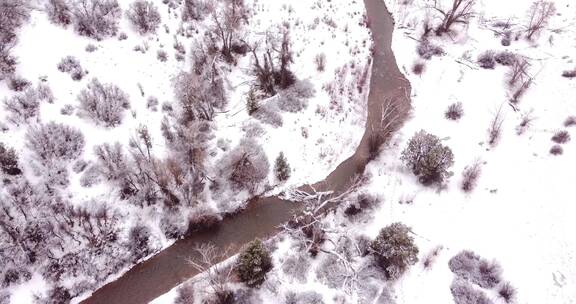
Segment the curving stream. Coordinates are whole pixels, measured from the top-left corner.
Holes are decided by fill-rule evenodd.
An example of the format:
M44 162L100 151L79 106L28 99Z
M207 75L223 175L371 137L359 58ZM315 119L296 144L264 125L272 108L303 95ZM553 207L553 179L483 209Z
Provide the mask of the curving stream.
M304 204L281 200L277 196L253 199L245 209L239 213L224 219L217 230L198 233L190 237L179 241L145 261L136 265L116 280L103 286L81 303L88 304L143 304L153 300L198 273L187 261L195 258L194 249L198 244L210 242L219 248L231 247L230 255L235 254L240 247L256 238L264 239L274 235L279 231L278 226L292 218L293 214L303 210ZM316 189L322 190L343 191L350 186L352 178L363 171L369 160L370 143L375 135L381 134L382 110L387 104L394 103L401 118L405 117L409 108L410 85L398 68L391 47L393 27L394 23L382 0L364 0L374 42L374 52L367 109L367 123L365 132L355 153L341 164L322 181L314 185Z

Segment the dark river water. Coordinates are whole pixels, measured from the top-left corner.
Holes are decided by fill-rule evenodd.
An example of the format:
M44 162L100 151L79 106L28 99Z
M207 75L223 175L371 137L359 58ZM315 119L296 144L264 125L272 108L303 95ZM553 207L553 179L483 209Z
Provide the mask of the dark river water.
M218 229L200 233L179 241L145 261L136 265L116 280L103 286L81 303L90 304L143 304L151 301L198 273L196 269L189 264L188 260L196 258L194 249L198 244L211 243L222 249L231 247L230 255L235 254L241 246L257 238L265 239L275 235L279 230L279 225L288 221L294 214L303 210L303 204L281 200L277 197L266 197L252 200L244 210L223 220ZM369 160L370 143L374 136L381 134L382 111L389 103L394 103L404 117L410 106L410 85L398 68L391 47L391 41L393 29L393 20L382 0L364 0L374 42L373 57L369 96L367 102L367 122L364 135L355 153L341 164L322 181L314 185L316 189L322 190L343 191L348 188L354 176L362 173Z

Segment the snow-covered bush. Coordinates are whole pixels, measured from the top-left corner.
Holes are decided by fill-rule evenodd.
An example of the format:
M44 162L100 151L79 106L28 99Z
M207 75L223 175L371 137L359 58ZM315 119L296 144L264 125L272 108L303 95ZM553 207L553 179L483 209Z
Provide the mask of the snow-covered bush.
M501 65L506 66L511 66L518 60L518 56L515 54L507 51L503 51L495 54L494 57L495 62Z
M15 30L21 26L29 19L31 6L28 0L0 0L0 41L5 44L13 39L15 39L14 34Z
M450 269L458 278L469 281L483 288L493 288L499 284L502 280L501 277L502 269L498 263L494 261L490 262L482 258L473 252L465 250L450 259L449 264Z
M458 103L454 103L449 106L445 113L445 118L451 120L458 120L462 117L464 113L462 103L460 102L456 102Z
M269 163L265 153L261 146L256 143L253 139L242 139L238 146L234 148L231 152L224 156L220 162L220 176L228 179L231 183L234 190L247 190L251 192L256 191L259 185L267 178L269 170Z
M321 54L316 55L314 59L314 61L316 68L317 71L322 72L325 70L326 62L326 55L323 53L319 53Z
M183 237L186 233L188 228L188 223L182 214L175 212L165 212L162 217L160 221L160 228L164 234L168 239L179 239Z
M180 104L182 112L182 121L205 120L212 120L215 114L214 108L221 108L225 105L226 99L222 79L219 77L212 78L209 70L203 69L200 75L193 73L188 73L184 72L177 76L175 80L175 94Z
M259 105L257 109L252 113L252 116L257 119L261 122L270 125L274 127L280 127L283 125L283 121L282 116L279 112L277 105L272 103L266 103L262 105Z
M69 4L67 0L48 0L45 6L45 9L48 15L49 20L53 23L58 25L67 26L72 23L72 12L70 8Z
M410 236L411 230L406 225L396 222L382 229L379 234L370 246L372 253L377 259L379 264L384 270L388 278L394 280L399 278L407 269L410 265L414 265L418 260L417 256L419 251L415 244L412 236Z
M445 53L443 49L439 46L433 44L427 40L423 40L422 42L418 44L417 48L417 52L419 56L423 59L429 60L430 59L434 56L443 56Z
M54 160L61 160L68 161L76 159L83 151L85 142L84 137L81 131L64 124L51 122L46 124L41 124L30 128L26 134L26 145L36 156L41 162L45 163Z
M563 130L561 131L559 131L554 134L551 139L552 141L558 144L562 144L566 143L570 141L570 135L567 131Z
M453 164L453 155L450 148L442 145L438 137L421 130L414 135L410 140L408 145L402 153L401 159L408 168L418 177L420 182L424 184L441 183L452 174L448 170Z
M137 29L140 34L154 33L160 24L161 18L157 8L152 2L143 0L137 0L129 5L130 7L126 14L128 18L131 22L133 26Z
M274 170L277 180L282 182L287 180L290 178L291 170L286 158L283 153L284 152L280 152L280 153L276 159L275 162Z
M288 112L295 113L299 112L306 108L308 103L306 99L313 97L315 93L314 87L312 83L307 80L295 82L290 88L283 91L279 94L277 102L279 109L283 110Z
M35 303L42 304L58 304L69 303L72 298L72 296L67 288L61 286L57 286L48 291L48 295L44 298L38 299L40 300Z
M576 116L570 116L566 118L563 124L566 127L576 126Z
M259 239L250 242L244 250L238 256L234 269L241 281L251 287L259 286L264 282L266 275L273 267L271 256L269 251Z
M13 74L16 70L17 61L16 57L12 56L5 47L5 46L0 45L0 80L2 80L7 77L8 77Z
M563 154L563 150L562 146L558 145L553 145L549 151L550 154L555 155L561 155Z
M183 284L177 289L177 295L174 301L174 304L194 304L194 295L195 295L194 291L195 287L193 283L192 282L188 282Z
M57 67L59 71L69 74L73 80L78 81L82 80L83 78L87 73L81 66L80 63L76 57L72 56L66 56L68 57L64 57L58 64Z
M471 165L465 168L462 174L462 179L460 187L462 191L466 192L470 192L476 187L477 181L480 175L481 169L481 165L479 161L476 161Z
M533 3L528 14L529 16L529 22L526 28L526 39L531 40L537 36L545 27L548 23L549 20L556 12L555 2L539 0Z
M490 50L484 52L478 56L477 62L481 68L486 69L494 69L494 68L496 64L495 56L495 52Z
M498 294L499 297L506 303L513 303L516 297L516 290L512 285L510 282L504 282L499 285L497 290Z
M210 14L213 9L213 6L209 0L185 0L182 10L183 10L182 17L184 21L194 20L198 21L202 20Z
M325 303L323 299L322 295L316 292L312 291L296 292L290 291L286 293L284 304L323 304Z
M105 143L94 147L94 153L97 159L98 165L98 170L102 176L109 180L119 180L127 174L128 167L126 158L122 150L122 146L117 142L112 145L107 143Z
M17 92L21 92L30 87L31 86L31 82L20 76L16 75L12 75L12 76L8 78L7 85L9 89Z
M72 6L73 21L74 27L78 34L100 40L108 36L114 36L118 29L118 22L121 17L121 9L117 1L118 0L75 0Z
M138 224L130 228L128 238L128 248L132 255L133 261L137 261L153 252L153 249L150 243L151 236L151 232L149 227L142 224Z
M38 95L35 89L29 89L24 92L15 95L10 98L4 99L4 108L8 114L7 120L14 124L18 125L32 121L32 119L37 117L39 113L40 104Z
M310 269L310 261L307 255L300 253L296 253L288 256L282 265L282 269L285 274L300 283L305 283L307 278L309 267Z
M6 146L0 142L0 170L4 173L10 175L18 175L22 173L21 169L19 168L18 161L18 157L14 149Z
M2 281L1 282L1 286L4 287L9 287L10 285L14 285L22 283L30 280L32 276L30 272L26 269L25 268L19 269L13 268L9 268L4 272Z
M80 110L87 116L97 123L102 123L107 127L115 127L121 123L124 113L130 107L127 94L123 92L120 88L113 84L102 84L95 78L93 78L86 88L82 90L78 96L78 99L80 103Z
M339 288L343 286L352 274L348 272L348 269L344 266L340 260L333 255L329 255L319 264L316 270L316 275L319 281L323 284L331 288Z
M486 295L483 291L475 288L469 283L465 281L460 279L455 279L451 285L450 288L455 304L491 304L493 303Z
M166 52L167 51L162 50L158 50L157 53L157 59L161 62L166 62L168 60L168 56Z
M415 62L413 65L411 70L413 74L417 75L421 75L425 72L426 68L426 67L425 63L421 62Z

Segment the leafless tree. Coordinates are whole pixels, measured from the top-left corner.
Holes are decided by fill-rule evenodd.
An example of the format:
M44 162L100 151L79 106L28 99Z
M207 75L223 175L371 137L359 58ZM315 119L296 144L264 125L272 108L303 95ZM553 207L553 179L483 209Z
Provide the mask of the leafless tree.
M143 0L137 0L131 4L129 9L126 14L128 18L140 33L143 34L151 33L155 32L161 22L161 18L157 8L152 2Z
M436 30L436 34L440 34L449 32L452 26L458 23L463 24L467 24L469 20L472 15L472 7L476 1L472 0L453 0L451 8L447 10L440 8L436 0L435 0L434 9L439 12L442 16L442 22Z
M510 68L507 74L507 82L508 86L513 87L517 86L519 83L523 83L529 78L528 69L530 65L528 61L524 58L517 58L513 63Z
M200 280L204 280L209 286L211 292L223 303L232 296L231 292L228 287L233 271L233 266L222 262L229 257L230 248L221 249L212 244L200 244L194 250L194 256L187 261L198 271L203 273L199 278Z
M548 23L550 17L556 13L556 10L554 2L540 0L535 2L534 2L530 9L529 14L529 22L526 31L526 38L531 40L541 32Z
M221 53L223 57L227 62L233 62L232 48L238 37L240 29L241 30L243 23L247 22L247 16L248 12L244 2L244 0L231 0L229 1L223 1L222 5L215 8L212 14L214 25L213 31L221 42Z
M80 110L86 115L97 123L101 123L108 127L114 127L120 124L125 110L129 109L130 105L129 104L128 95L121 90L120 88L113 84L102 84L94 77L91 82L87 85L86 89L83 89L77 97L80 103Z
M74 27L79 34L99 40L107 36L111 36L115 35L118 29L118 22L121 16L121 10L117 0L76 0L72 6L72 13L74 17Z

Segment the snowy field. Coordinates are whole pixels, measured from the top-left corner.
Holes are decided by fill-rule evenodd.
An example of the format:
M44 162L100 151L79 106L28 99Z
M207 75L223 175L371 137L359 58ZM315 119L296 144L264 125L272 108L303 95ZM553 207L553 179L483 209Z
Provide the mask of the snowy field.
M53 195L69 206L80 209L97 210L106 205L116 216L115 228L120 242L129 242L131 226L144 224L149 232L147 247L151 248L139 261L169 245L175 240L166 236L161 225L163 220L181 223L198 214L217 214L240 209L253 194L276 193L285 189L320 181L340 163L352 154L361 138L365 122L366 76L369 72L371 39L363 21L363 6L361 2L291 1L244 1L250 13L234 43L247 42L260 57L272 36L287 28L290 33L292 62L290 68L305 95L296 109L283 109L281 96L267 97L259 101L260 108L268 112L261 115L249 115L246 100L255 81L253 72L254 58L250 51L236 56L231 64L217 58L218 74L222 79L226 105L217 108L203 152L206 180L219 182L225 169L221 166L244 138L251 138L253 147L261 146L264 154L257 157L267 164L263 179L252 189L230 189L205 183L205 190L196 200L177 208L177 212L159 203L128 202L113 181L98 175L98 161L94 151L96 146L118 142L128 157L139 147L130 144L144 125L150 136L151 164L169 162L175 159L162 131L163 118L174 124L178 115L178 102L174 87L175 79L181 72L193 70L192 54L215 23L211 15L201 20L183 20L183 1L153 1L159 12L161 21L155 33L139 34L125 15L130 5L130 1L119 1L121 13L116 34L99 40L78 35L74 25L63 26L52 23L45 12L46 1L31 1L29 19L16 30L17 41L9 53L18 58L14 74L28 80L32 89L40 85L51 88L52 97L39 100L38 113L23 120L16 121L6 106L0 107L0 142L15 151L23 175L16 182L28 180L38 190L57 179L60 184L48 187ZM27 144L26 137L30 129L51 122L61 123L82 132L85 144L74 158L48 164L42 163ZM108 126L96 122L81 110L77 96L95 77L103 84L114 84L125 93L129 104L121 115L119 124ZM0 304L11 295L10 303L32 303L35 295L44 296L53 285L41 278L44 265L31 266L31 278L2 289ZM58 283L75 295L84 294L104 282L84 279L82 274L65 276ZM81 66L83 77L80 81L56 67L66 55L75 57ZM274 173L274 163L280 152L284 153L290 167L290 178L284 182L278 181ZM7 78L0 82L0 100L5 101L24 94L10 89ZM73 243L55 253L55 258L75 249ZM124 272L130 263L116 270L105 282ZM6 183L0 193L7 197L9 189ZM221 10L221 2L214 2L215 11ZM98 262L99 267L107 268L105 260Z
M497 292L504 282L509 282L517 291L510 303L576 303L576 241L570 233L576 229L574 219L575 141L557 139L562 130L573 136L575 128L569 117L576 115L576 105L573 100L576 82L562 74L575 68L573 53L576 46L576 34L573 30L576 7L569 1L553 1L556 9L541 32L525 39L533 1L514 1L478 0L472 7L472 15L467 25L457 24L453 32L439 36L432 32L427 38L429 43L442 49L441 54L425 59L417 53L426 19L433 27L442 21L433 1L413 0L404 1L387 0L387 5L397 22L392 44L399 66L412 84L412 116L385 148L379 157L368 166L365 175L369 181L356 192L377 198L381 203L366 214L353 217L346 215L343 208L323 219L320 224L327 236L317 257L311 259L305 237L293 230L272 241L274 268L261 288L246 297L255 303L394 303L402 304L435 303L456 303L450 289L456 277L449 267L449 261L463 250L471 250L484 259L502 265L501 284L492 288L473 287L486 295L489 302L471 300L462 303L507 303ZM419 249L419 260L397 281L383 283L370 274L369 261L359 253L362 238L374 239L380 229L394 222L401 222L412 228L414 239ZM453 175L440 188L422 186L401 161L401 154L411 137L422 129L439 137L442 143L452 149L454 156ZM513 53L516 58L525 59L528 64L524 70L520 84L510 85L512 67L497 63L493 69L482 68L477 59L487 51ZM477 163L480 169L479 179L471 192L462 191L463 171ZM449 105L461 103L463 115L457 121L445 118ZM175 289L152 303L172 303L179 293ZM344 208L359 200L356 193L341 201ZM452 1L438 1L438 8L448 11ZM293 291L301 295L300 301L286 302ZM510 31L510 44L501 42ZM494 132L494 125L501 126L499 132ZM516 94L525 83L527 89ZM423 64L422 72L414 67Z

